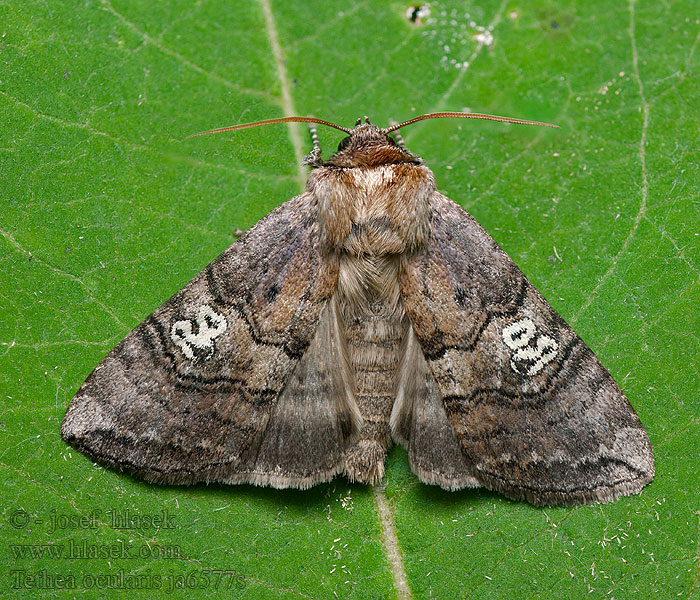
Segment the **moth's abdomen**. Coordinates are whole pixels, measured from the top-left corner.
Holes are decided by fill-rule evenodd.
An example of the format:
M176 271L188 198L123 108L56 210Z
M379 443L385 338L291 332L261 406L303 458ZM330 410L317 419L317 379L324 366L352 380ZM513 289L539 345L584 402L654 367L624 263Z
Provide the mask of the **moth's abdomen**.
M408 324L399 295L397 275L398 257L393 256L373 257L354 257L345 255L340 263L338 297L343 336L353 379L354 396L363 421L358 441L347 450L345 470L350 479L370 483L377 483L383 476L386 450L391 444L389 421L395 397L400 356L408 329Z
M402 310L396 311L383 302L376 302L365 307L363 314L352 318L344 324L350 363L354 372L355 396L363 421L358 442L348 450L346 457L346 472L350 479L376 484L383 476L386 451L392 444L389 426L389 421L396 393L396 381L400 359L400 353L407 330L407 323Z
M385 304L377 303L368 307L363 320L353 319L346 327L349 357L355 371L356 396L359 404L367 409L363 414L365 425L363 429L372 434L372 438L389 441L389 433L386 426L395 395L395 387L396 375L400 358L400 351L406 328L405 320L397 318L398 315L387 316Z

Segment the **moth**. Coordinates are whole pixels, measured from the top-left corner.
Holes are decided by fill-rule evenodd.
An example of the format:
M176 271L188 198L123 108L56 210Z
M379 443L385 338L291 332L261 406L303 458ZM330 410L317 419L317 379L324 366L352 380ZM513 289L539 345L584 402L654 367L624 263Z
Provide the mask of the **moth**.
M640 491L654 476L654 461L648 436L626 397L595 355L545 300L502 249L464 209L437 191L434 175L421 158L409 151L396 131L417 121L441 117L472 118L530 124L542 123L470 113L433 113L382 129L360 118L352 129L310 117L289 117L219 129L209 133L291 121L312 123L313 150L304 161L312 167L305 192L273 210L127 336L91 373L68 407L61 429L63 439L96 461L156 483L189 484L200 482L244 483L304 489L343 473L352 481L375 484L383 478L385 455L394 440L406 447L411 468L422 482L451 490L480 486L539 505L605 502ZM329 126L347 133L330 159L323 160L313 123Z

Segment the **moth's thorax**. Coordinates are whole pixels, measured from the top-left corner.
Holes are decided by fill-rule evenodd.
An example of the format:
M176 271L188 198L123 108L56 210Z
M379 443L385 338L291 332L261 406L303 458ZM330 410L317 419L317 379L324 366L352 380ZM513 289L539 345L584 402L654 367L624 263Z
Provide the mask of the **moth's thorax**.
M340 168L325 166L315 169L310 176L307 189L315 195L318 201L322 241L326 249L342 251L352 255L370 255L377 256L415 251L426 244L429 238L429 199L436 189L432 172L425 166L413 163L400 163L369 167Z

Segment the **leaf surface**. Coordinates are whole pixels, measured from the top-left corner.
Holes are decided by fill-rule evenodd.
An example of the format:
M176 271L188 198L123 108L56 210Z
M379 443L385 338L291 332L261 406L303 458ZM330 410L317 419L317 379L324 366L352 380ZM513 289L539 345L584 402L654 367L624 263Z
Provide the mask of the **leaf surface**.
M407 20L408 2L155 2L106 0L37 2L13 0L0 4L0 308L0 476L4 493L0 532L7 567L0 578L3 597L104 597L105 590L128 589L132 598L149 598L172 589L171 597L310 598L406 598L393 575L403 569L413 598L699 597L697 459L700 448L698 385L700 346L700 239L697 12L689 0L663 2L431 2L422 23ZM350 485L343 479L303 492L220 486L172 487L149 485L93 464L60 440L59 424L72 395L105 354L136 325L267 212L300 191L306 171L297 165L310 146L303 126L278 126L185 140L186 135L211 128L296 113L324 118L349 127L365 113L378 125L432 111L465 109L558 123L561 131L452 120L422 122L403 131L408 146L432 167L441 190L471 211L601 359L630 399L650 434L656 457L657 479L640 494L605 506L541 509L478 490L450 493L418 483L401 448L390 454L385 492ZM337 131L319 130L326 157L340 140ZM385 546L385 535L393 524L402 565ZM378 510L377 493L387 502L388 514Z

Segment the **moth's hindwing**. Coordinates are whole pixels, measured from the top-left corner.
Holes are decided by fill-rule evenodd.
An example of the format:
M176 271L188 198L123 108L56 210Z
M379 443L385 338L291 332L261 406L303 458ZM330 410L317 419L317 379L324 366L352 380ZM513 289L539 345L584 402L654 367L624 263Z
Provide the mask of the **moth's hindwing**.
M205 481L248 482L284 487L305 487L329 478L342 469L342 456L350 438L357 434L359 415L335 368L344 358L331 341L337 338L337 318L329 301L336 287L338 269L332 258L320 256L316 199L308 192L289 201L268 215L127 336L89 376L69 406L62 425L62 438L97 461L119 467L152 481L174 483Z
M458 205L437 193L431 197L431 237L427 251L405 258L400 281L403 303L423 355L404 358L415 366L403 371L414 374L403 383L391 418L395 436L407 445L412 466L422 479L451 489L479 484L515 499L525 499L536 504L568 504L611 500L621 495L637 492L653 478L654 466L650 441L630 403L593 353L553 309L482 227ZM440 451L424 432L430 429L440 432ZM407 387L413 390L411 397L400 392Z

